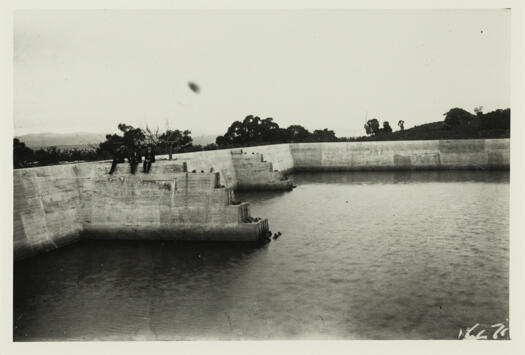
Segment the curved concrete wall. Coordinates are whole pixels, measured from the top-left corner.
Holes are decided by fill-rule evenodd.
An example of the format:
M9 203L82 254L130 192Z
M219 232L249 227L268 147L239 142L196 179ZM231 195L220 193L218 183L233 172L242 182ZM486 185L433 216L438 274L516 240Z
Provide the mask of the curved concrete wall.
M271 145L178 154L174 155L176 160L187 163L188 170L207 171L211 168L221 173L221 178L227 186L236 189L245 186L252 186L258 190L266 186L278 188L281 175L294 171L308 171L312 170L333 171L346 170L350 171L383 170L429 170L452 169L508 169L510 165L510 139L476 139L474 140L391 141L361 142L307 143L299 143ZM259 164L260 169L253 164L243 164L236 161L239 150L249 157L258 154L263 155L263 162L271 163L272 169L280 171L275 176L265 172L264 164Z
M176 161L157 160L149 174L129 175L129 164L120 164L113 176L107 175L111 162L71 164L14 170L14 239L15 259L56 247L80 239L82 231L89 231L93 236L112 237L163 238L163 233L175 233L182 239L250 240L261 236L269 228L266 220L255 223L242 223L250 216L248 204L234 204L233 190L239 188L289 188L291 183L282 179L282 172L309 170L367 170L508 169L510 165L510 139L505 139L483 140L308 143L284 144L234 149L188 153L175 155ZM182 162L187 162L188 171L197 170L195 174L182 172ZM224 182L225 186L220 185L219 180Z

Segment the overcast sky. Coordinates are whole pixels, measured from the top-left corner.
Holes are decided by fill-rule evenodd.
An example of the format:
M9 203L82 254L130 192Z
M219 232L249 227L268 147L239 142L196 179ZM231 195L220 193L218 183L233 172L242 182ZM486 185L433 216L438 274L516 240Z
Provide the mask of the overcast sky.
M51 11L17 11L14 20L14 118L16 135L41 132L114 132L119 121L141 127L191 129L195 134L223 134L234 120L241 120L249 114L273 118L282 127L297 123L311 129L331 128L340 136L363 135L365 117L388 121L395 130L398 119L404 119L406 127L444 119L443 113L454 106L470 110L481 105L487 110L510 107L510 10L285 10ZM198 95L187 87L188 80L196 83L202 88Z

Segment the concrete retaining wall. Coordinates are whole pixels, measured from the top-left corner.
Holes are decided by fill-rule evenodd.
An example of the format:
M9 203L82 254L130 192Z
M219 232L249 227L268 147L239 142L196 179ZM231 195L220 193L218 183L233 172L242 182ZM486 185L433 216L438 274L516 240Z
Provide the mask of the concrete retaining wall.
M510 165L510 139L495 139L493 140L453 140L431 141L402 141L368 142L307 143L291 144L290 148L293 158L295 171L323 170L323 171L338 170L426 170L449 169L507 169Z
M263 156L265 161L271 162L274 170L278 170L284 174L291 172L294 168L294 159L290 147L292 146L289 144L279 144L275 145L270 145L254 147L249 147L241 149L249 155L253 153L258 153Z
M237 181L235 174L235 170L233 167L230 150L215 150L213 151L195 152L179 154L174 155L174 158L179 164L186 163L188 172L194 171L199 172L203 171L208 173L213 167L213 170L220 173L221 180L225 186L235 188ZM157 157L160 159L167 159L167 155Z
M20 259L76 241L85 235L98 238L205 240L253 241L262 238L268 227L267 221L247 222L250 216L249 207L246 203L234 204L233 189L221 186L219 172L208 173L184 173L181 166L173 162L164 161L154 164L150 173L146 174L139 171L134 175L129 174L129 164L120 164L113 175L107 175L111 164L107 162L72 164L14 170L14 247L15 259Z
M120 164L113 175L107 175L111 162L82 163L14 170L14 246L16 259L81 239L83 231L88 231L92 237L119 238L168 238L210 240L253 240L258 238L269 228L266 220L245 224L250 214L248 204L235 204L234 189L290 188L291 182L283 179L283 173L294 171L323 170L387 170L490 169L508 169L510 165L510 139L505 139L479 140L308 143L284 144L236 149L199 152L175 155L175 161L157 161L149 174L138 173L130 176L128 164ZM188 171L197 173L184 173L181 166L185 161Z
M284 190L292 188L292 182L286 178L284 176L282 172L274 169L273 163L266 161L262 154L253 152L249 154L240 150L237 152L232 152L232 156L233 166L237 182L236 185L236 190Z
M176 154L172 156L178 163L186 163L188 171L207 172L211 170L219 172L221 179L227 187L230 187L235 190L244 189L287 189L291 188L292 182L286 180L283 174L292 171L293 167L293 159L290 152L288 143L279 145L252 147L237 149L230 149ZM168 159L167 155L161 155L158 159Z
M460 140L357 142L313 143L297 143L272 145L179 154L173 156L178 160L187 162L188 170L207 171L211 168L221 173L221 178L227 186L234 189L245 188L261 189L272 187L279 188L279 182L282 176L293 171L335 171L346 170L353 171L380 170L430 170L453 169L508 169L510 165L510 139ZM269 166L250 161L255 154L263 157L264 162L271 163L271 169L278 174L268 174ZM245 152L245 163L235 152ZM289 183L282 184L281 188L288 188Z
M78 180L74 171L70 166L57 166L29 169L14 170L14 212L13 216L14 228L14 242L15 258L28 256L40 251L50 250L79 239L82 229L81 216L81 200Z

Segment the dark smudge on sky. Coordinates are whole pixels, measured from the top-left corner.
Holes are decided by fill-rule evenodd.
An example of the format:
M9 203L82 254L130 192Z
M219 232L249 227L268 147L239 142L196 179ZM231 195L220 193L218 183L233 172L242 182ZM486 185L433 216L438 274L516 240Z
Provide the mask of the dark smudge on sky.
M198 93L200 92L200 88L196 83L192 82L188 82L188 86L194 93Z

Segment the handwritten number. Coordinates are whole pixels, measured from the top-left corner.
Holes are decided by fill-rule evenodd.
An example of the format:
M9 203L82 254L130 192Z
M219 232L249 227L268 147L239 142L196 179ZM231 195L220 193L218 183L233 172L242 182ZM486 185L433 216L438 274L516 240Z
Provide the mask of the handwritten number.
M505 336L505 334L508 329L509 328L505 328L504 324L500 323L496 323L498 324L491 325L491 327L498 327L498 329L494 332L493 337L493 339L497 339L498 338L498 334L501 333L501 336Z
M463 329L460 328L458 336L458 339L469 340L475 340L488 339L487 335L483 335L487 330L481 330L474 335L473 332L479 325L477 322L476 324L469 328L465 328L465 333L463 333ZM497 339L501 336L504 337L508 330L503 323L498 323L490 326L493 328L497 328L492 335L492 339Z

